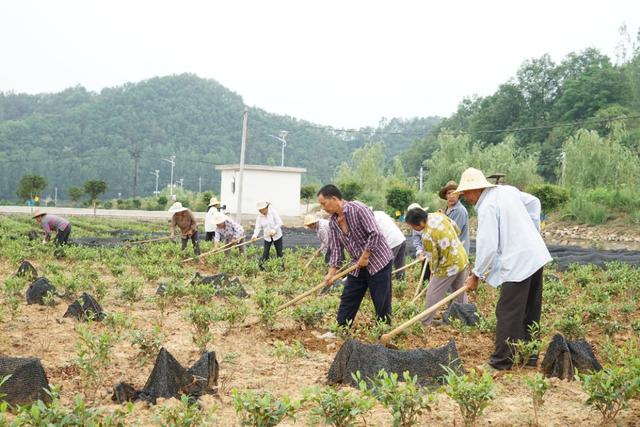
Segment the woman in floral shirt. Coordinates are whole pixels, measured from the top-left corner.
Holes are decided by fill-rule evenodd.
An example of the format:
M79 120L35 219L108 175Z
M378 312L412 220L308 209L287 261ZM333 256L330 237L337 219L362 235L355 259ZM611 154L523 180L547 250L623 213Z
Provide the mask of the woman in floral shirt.
M415 231L422 233L422 241L424 248L424 253L430 265L431 275L426 296L426 309L444 298L449 290L455 291L463 287L467 276L468 257L463 245L459 239L460 228L444 214L437 212L427 214L423 209L413 209L407 212L405 220ZM467 296L465 292L455 299L461 303L467 303ZM423 325L430 325L433 320L433 314L423 320Z

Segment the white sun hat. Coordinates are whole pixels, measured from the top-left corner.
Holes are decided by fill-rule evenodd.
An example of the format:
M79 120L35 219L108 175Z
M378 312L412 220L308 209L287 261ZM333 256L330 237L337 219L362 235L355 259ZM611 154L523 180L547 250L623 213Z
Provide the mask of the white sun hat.
M463 172L461 176L460 183L455 191L457 193L459 193L470 190L483 189L497 186L495 184L491 184L480 170L473 168L468 168Z
M37 218L37 217L46 215L46 213L41 211L37 209L36 209L32 216L32 218Z
M420 209L426 211L428 211L428 207L423 207L419 204L417 203L413 203L408 206L407 211L409 211L413 209Z
M168 212L172 214L178 213L181 212L188 210L188 208L184 207L183 206L181 202L176 202L169 208Z
M229 219L228 216L220 212L215 212L213 216L212 220L215 225L218 225L223 223Z
M218 199L215 196L210 199L208 207L219 205L220 205L220 203Z
M319 220L319 218L318 218L314 215L309 214L304 217L304 221L303 222L304 226L308 226L317 223Z
M259 210L264 209L268 207L270 203L266 201L261 201L256 203L256 208Z

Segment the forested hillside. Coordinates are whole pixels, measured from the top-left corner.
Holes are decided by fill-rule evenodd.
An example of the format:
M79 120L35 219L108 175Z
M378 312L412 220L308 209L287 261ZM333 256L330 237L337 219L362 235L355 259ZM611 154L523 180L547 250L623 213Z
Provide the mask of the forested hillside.
M109 187L108 196L132 197L133 192L134 158L139 158L137 195L150 195L155 188L155 178L150 172L160 169L160 187L169 183L170 164L161 159L176 154L175 180L183 178L185 189L198 190L198 178L202 176L202 189L218 191L219 174L214 169L216 164L237 163L239 159L243 102L241 97L214 81L187 74L174 76L160 77L92 93L81 87L70 88L59 93L32 95L0 92L0 198L15 199L17 183L22 175L32 172L44 176L50 185L42 195L52 195L54 187L58 187L59 199L67 199L68 187L81 185L85 180L94 178L105 180ZM336 131L292 117L272 114L258 108L251 108L249 112L249 140L247 148L247 163L280 164L280 143L268 135L288 130L285 166L307 167L306 182L330 181L342 159L350 158L355 149L370 141L383 141L390 158L405 150L418 136L426 134L439 118L381 120L379 127L362 129L357 132Z
M494 94L484 97L471 96L463 100L454 114L441 122L432 134L414 143L402 156L406 171L414 171L439 149L438 135L468 135L468 142L483 147L499 144L508 136L513 137L517 149L537 157L537 172L547 181L556 182L559 177L562 147L566 140L579 129L595 130L605 138L612 129L610 118L627 117L616 122L625 130L624 135L618 135L621 143L637 155L640 151L640 39L630 46L619 46L619 55L615 63L611 58L592 48L569 54L557 64L547 55L525 61L517 71L514 77L500 85Z

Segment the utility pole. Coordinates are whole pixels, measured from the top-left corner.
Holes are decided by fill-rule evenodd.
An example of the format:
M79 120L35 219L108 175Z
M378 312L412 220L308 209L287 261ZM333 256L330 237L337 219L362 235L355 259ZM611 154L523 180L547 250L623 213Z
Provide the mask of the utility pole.
M150 172L152 176L153 175L154 175L156 179L155 180L155 188L154 195L157 197L159 193L158 187L159 181L159 170L155 170L154 172Z
M172 201L175 200L174 194L173 192L174 186L173 177L174 172L175 160L176 157L177 156L173 155L168 158L170 159L161 159L168 162L171 164L170 185L169 183L170 191L170 196Z
M421 166L419 172L419 192L422 192L423 190L423 166Z
M58 194L58 187L55 187L54 190L54 205L57 206Z
M241 146L240 159L239 171L238 184L238 194L237 207L236 220L239 224L241 222L242 212L242 204L243 182L243 178L245 162L245 153L247 136L248 118L248 109L246 106L243 113L242 132Z
M134 166L133 185L132 194L133 198L136 198L137 194L137 186L138 170L139 160L141 155L141 151L143 151L138 147L134 147L129 151L132 156L134 160Z
M184 178L180 178L182 179L177 180L180 184L181 189L183 189L183 186Z
M281 142L282 143L281 156L281 167L284 167L284 151L287 144L286 137L288 135L288 131L283 130L279 132L279 136L269 135L273 138Z
M198 193L201 193L202 191L202 178L203 177L199 176L199 185L198 189L199 187Z

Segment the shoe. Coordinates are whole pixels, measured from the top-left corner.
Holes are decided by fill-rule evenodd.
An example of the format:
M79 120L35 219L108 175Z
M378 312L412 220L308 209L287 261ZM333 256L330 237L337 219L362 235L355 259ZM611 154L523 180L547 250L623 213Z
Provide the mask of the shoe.
M537 368L538 364L538 358L536 357L530 357L526 364L526 368L527 367Z
M330 331L329 331L319 337L321 339L328 339L326 340L332 339L336 339L338 338L336 334Z

